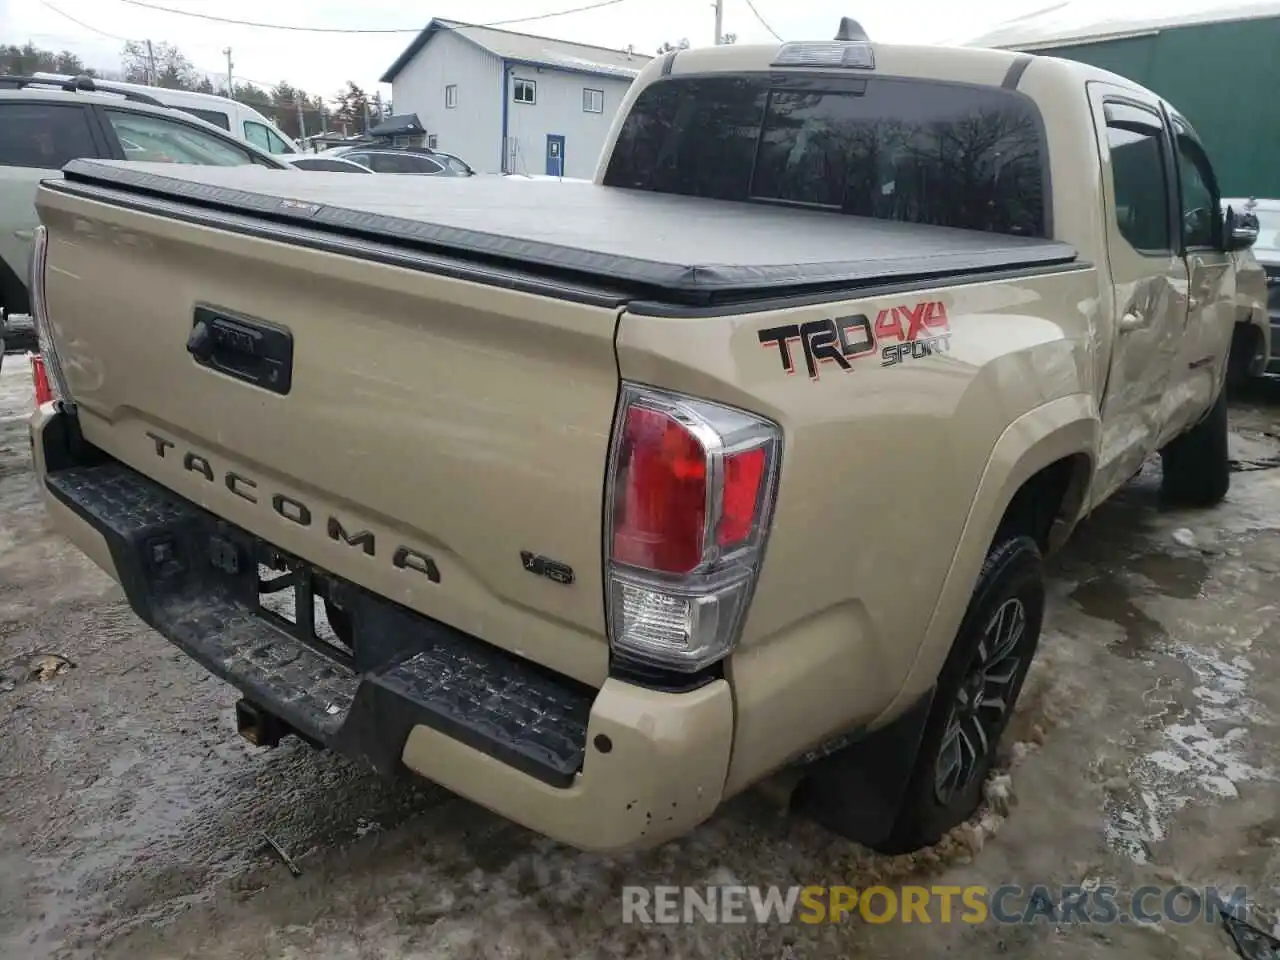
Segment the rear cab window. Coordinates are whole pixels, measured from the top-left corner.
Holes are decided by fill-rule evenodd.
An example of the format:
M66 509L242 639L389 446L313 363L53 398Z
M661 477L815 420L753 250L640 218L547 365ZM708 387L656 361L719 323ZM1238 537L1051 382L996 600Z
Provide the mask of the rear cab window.
M73 159L99 156L101 151L95 144L88 111L84 106L33 101L2 101L0 105L0 166L24 167L57 170Z
M606 185L665 193L806 207L853 215L1035 237L1048 236L1047 157L1041 116L1028 97L1004 89L923 79L752 74L665 79L643 90L625 121L604 178Z

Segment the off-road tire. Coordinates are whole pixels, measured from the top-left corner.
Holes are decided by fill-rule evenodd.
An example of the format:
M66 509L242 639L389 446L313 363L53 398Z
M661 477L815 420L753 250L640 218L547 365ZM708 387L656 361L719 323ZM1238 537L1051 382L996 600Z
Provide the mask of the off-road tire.
M1223 388L1207 417L1189 431L1176 438L1161 451L1162 467L1162 493L1170 502L1193 507L1209 507L1220 503L1229 491L1231 477L1228 447L1229 432L1227 391Z
M907 853L933 844L973 814L982 798L984 782L994 762L998 745L1012 714L1038 643L1044 615L1045 593L1041 552L1033 537L1017 534L1000 534L990 550L951 650L939 676L912 772L895 822L887 838L872 845L879 851L891 854ZM945 801L939 793L938 772L944 763L943 751L954 747L954 738L949 736L962 691L974 689L976 664L998 652L990 647L992 625L1001 612L1007 616L1021 610L1023 630L1009 652L1015 659L1008 683L1002 687L1004 708L997 716L993 707L980 708L966 723L982 722L986 745L981 757L975 761L967 778ZM994 699L995 687L984 684L984 692Z

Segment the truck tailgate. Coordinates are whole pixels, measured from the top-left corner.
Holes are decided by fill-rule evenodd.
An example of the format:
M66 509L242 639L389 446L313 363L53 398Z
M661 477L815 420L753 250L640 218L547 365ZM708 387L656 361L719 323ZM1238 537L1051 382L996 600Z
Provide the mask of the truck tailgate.
M605 298L555 299L179 221L111 203L42 190L38 206L49 233L48 312L86 439L174 491L283 550L438 620L591 684L602 683L607 671L601 563L602 492L618 379L613 343L618 309ZM555 579L528 571L522 553L554 560ZM213 338L212 359L208 339L192 335L201 319Z

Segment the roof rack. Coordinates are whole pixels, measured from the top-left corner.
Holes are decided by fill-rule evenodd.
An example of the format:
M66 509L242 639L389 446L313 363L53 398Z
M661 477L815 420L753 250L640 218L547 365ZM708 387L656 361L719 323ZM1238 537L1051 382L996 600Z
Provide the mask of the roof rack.
M105 93L118 95L129 101L160 107L165 107L164 103L152 96L101 82L87 75L81 75L69 80L60 80L34 76L0 75L0 89L23 89L27 87L52 87L66 92Z

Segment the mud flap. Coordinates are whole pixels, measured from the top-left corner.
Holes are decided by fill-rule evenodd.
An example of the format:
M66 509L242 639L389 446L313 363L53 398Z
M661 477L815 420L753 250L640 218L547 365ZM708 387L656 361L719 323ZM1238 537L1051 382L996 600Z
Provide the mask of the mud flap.
M931 688L898 719L809 766L803 783L798 790L793 804L797 812L810 817L832 830L865 845L872 846L888 838L896 822L904 795L916 765L917 756L935 691Z

